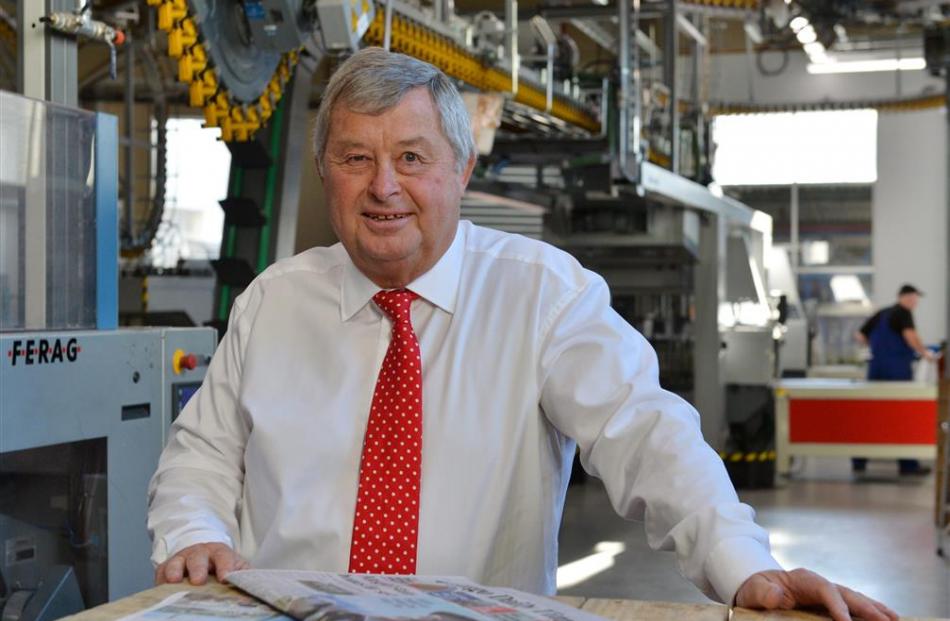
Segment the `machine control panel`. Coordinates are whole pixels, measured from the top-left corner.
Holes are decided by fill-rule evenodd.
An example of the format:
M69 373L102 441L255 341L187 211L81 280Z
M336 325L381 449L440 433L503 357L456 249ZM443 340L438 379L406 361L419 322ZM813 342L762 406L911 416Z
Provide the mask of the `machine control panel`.
M173 354L172 359L172 370L175 375L179 375L186 371L192 371L196 369L200 366L207 366L210 361L210 356L188 352L181 349L176 349Z
M150 328L122 330L0 333L0 441L0 472L6 491L0 499L0 581L16 587L26 607L63 604L57 617L146 589L153 581L144 497L174 419L198 391L218 341L212 328ZM10 598L0 591L0 616L6 618ZM44 585L61 585L46 593Z

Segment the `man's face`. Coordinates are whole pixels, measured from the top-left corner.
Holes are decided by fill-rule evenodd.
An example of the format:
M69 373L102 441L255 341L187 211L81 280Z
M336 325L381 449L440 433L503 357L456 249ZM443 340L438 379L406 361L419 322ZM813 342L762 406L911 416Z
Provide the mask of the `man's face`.
M421 87L409 91L397 105L379 115L360 114L342 107L332 110L324 159L323 180L332 226L356 266L379 286L386 288L402 287L431 268L452 243L457 228L461 198L475 163L473 158L461 172L457 169L453 150L441 130L438 112L427 90Z
M899 296L899 304L911 311L915 310L919 302L920 297L919 294L913 293L907 293Z

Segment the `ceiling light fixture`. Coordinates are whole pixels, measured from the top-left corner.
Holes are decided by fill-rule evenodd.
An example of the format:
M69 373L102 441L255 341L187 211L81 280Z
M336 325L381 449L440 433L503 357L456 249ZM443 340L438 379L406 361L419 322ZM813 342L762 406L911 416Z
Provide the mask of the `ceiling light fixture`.
M796 35L799 42L803 44L808 44L817 41L817 34L813 26L809 24L809 25L801 29Z
M809 21L806 17L802 16L797 16L790 21L789 25L795 35L804 28L809 25Z
M920 57L915 58L864 60L847 61L817 62L811 57L812 63L807 66L808 74L855 73L894 71L907 71L922 70L926 68L925 58Z

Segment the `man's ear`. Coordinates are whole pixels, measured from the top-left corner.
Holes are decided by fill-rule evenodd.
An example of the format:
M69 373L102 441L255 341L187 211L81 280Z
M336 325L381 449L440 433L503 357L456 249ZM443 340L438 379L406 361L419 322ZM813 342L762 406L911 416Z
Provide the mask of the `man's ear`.
M462 190L466 188L469 182L475 166L477 162L477 154L473 154L468 161L465 166L462 172L461 180Z
M322 183L324 181L324 177L321 165L319 160L315 157L314 158L314 163L316 171Z

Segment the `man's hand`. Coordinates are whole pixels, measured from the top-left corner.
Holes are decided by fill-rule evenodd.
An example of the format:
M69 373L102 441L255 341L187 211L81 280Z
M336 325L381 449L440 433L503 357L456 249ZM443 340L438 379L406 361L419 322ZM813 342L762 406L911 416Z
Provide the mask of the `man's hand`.
M196 585L205 584L209 575L216 576L218 580L224 581L229 572L249 568L249 563L232 550L229 546L221 543L202 543L190 546L180 551L157 567L155 577L156 585L167 583L180 583L187 574L191 584Z
M830 582L816 573L803 569L797 569L789 572L776 570L765 571L753 575L743 583L736 595L736 605L747 608L770 609L790 609L798 607L819 606L826 608L834 621L851 621L852 614L868 621L898 621L898 615L886 606L850 589Z

